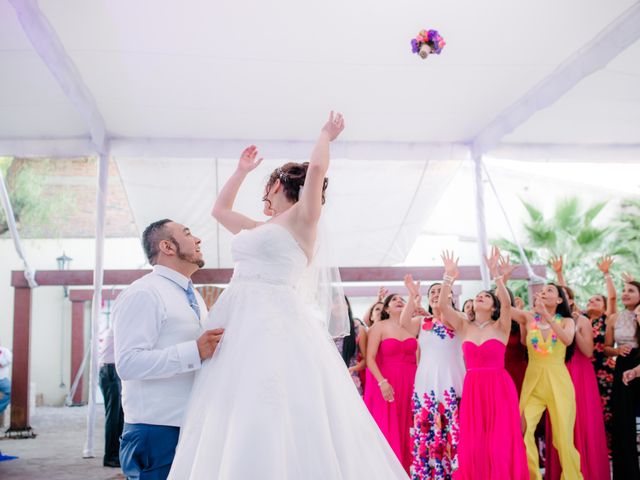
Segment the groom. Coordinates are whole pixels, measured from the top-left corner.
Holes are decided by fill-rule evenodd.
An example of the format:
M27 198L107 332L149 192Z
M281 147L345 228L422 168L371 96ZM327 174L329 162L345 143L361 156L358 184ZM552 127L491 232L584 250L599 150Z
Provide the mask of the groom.
M222 329L203 331L202 322L206 319L207 309L203 299L194 288L190 278L204 263L200 247L201 240L193 235L188 228L167 218L153 223L145 229L142 240L144 251L154 270L133 283L119 295L113 309L115 359L116 369L122 381L122 404L125 420L120 447L120 461L123 472L129 479L158 480L167 478L173 459L183 415L187 405L195 373L203 361L212 356L223 333Z

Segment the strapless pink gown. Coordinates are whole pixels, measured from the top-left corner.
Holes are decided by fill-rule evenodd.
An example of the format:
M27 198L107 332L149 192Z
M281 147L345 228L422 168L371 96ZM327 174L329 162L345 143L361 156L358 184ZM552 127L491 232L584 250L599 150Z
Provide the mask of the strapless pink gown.
M381 340L376 357L376 362L382 374L394 389L394 402L388 402L383 398L377 381L367 368L364 398L365 403L395 453L408 473L412 461L412 445L410 437L410 431L413 422L412 409L412 402L413 384L417 366L416 361L417 341L414 337L402 341L392 338Z
M576 347L574 354L567 365L576 393L576 418L574 430L574 444L580 455L581 472L586 480L610 480L610 473L603 410L594 369L591 361ZM547 417L547 428L546 432L547 446L546 454L547 464L545 480L560 480L562 470L557 451L551 443L552 436L550 423Z
M467 368L460 407L460 437L458 453L459 468L452 477L457 480L468 479L499 480L524 480L529 478L525 449L520 423L518 395L512 379L504 368L505 345L497 339L491 339L477 345L469 341L463 342L462 347Z

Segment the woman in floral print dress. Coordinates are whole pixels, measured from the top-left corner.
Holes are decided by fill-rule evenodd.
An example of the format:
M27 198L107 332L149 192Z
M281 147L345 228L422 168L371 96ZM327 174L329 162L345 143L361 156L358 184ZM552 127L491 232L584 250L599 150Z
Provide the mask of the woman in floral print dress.
M592 361L595 372L603 408L604 419L607 436L607 443L610 453L611 445L611 396L615 364L615 358L606 356L604 352L605 343L606 319L617 311L616 301L617 297L614 283L608 270L613 262L611 257L605 256L598 264L598 268L604 273L607 289L607 298L603 295L597 294L592 296L588 301L585 313L591 322L594 336L594 347Z
M455 335L453 330L442 323L438 306L439 296L442 286L439 282L428 288L429 315L411 318L411 313L403 315L403 325L419 338L420 356L415 379L413 399L414 421L412 432L413 450L413 464L411 468L411 476L413 480L450 480L458 465L457 451L459 436L459 405L465 373L465 369L460 339ZM407 276L404 281L415 303L415 309L419 306L419 284L414 283L411 277Z

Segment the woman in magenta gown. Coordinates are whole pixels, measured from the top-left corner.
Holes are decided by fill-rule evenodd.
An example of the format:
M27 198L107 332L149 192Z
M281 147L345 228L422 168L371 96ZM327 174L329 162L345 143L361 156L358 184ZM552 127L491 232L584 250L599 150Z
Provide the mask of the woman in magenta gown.
M580 455L580 468L584 478L590 480L610 480L610 471L602 403L594 370L590 358L593 352L593 331L589 319L583 316L576 316L576 348L567 365L576 393L576 418L574 430L574 444ZM552 435L550 423L547 419L547 454L545 480L560 480L562 471L557 451L553 446L551 441Z
M365 386L364 401L376 422L408 474L412 461L410 431L412 424L412 401L413 383L416 371L417 347L417 340L400 325L400 316L405 305L401 296L392 294L385 299L380 321L375 323L368 332L367 357L367 378Z
M500 252L494 247L491 257L486 260L496 281L498 298L490 291L481 291L474 299L474 321L470 322L465 315L451 307L448 300L453 282L458 275L457 260L449 253L443 254L445 273L439 304L444 320L451 325L462 338L462 347L467 369L460 406L460 436L458 454L459 467L452 477L456 480L478 479L489 480L528 480L529 476L519 414L518 397L513 381L504 367L505 350L511 326L511 313L510 298L501 276L497 276ZM504 269L509 270L511 266L504 262Z

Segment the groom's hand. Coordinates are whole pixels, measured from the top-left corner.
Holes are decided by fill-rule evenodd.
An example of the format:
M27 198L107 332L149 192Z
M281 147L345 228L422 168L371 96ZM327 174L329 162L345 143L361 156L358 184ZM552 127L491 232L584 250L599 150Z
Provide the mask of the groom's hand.
M207 330L199 337L197 341L197 345L201 361L211 358L225 330L220 328L219 329Z

